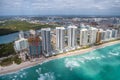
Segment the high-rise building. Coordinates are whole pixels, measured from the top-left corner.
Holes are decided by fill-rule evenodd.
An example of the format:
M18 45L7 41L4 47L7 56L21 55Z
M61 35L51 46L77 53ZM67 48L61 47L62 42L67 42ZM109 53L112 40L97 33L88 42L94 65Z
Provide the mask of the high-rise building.
M28 44L28 40L23 38L20 39L16 41L15 40L14 47L16 52L20 52L28 49L29 45Z
M104 37L105 35L103 30L101 29L100 28L97 32L96 39L96 43L98 43L98 44L103 42L104 41Z
M114 29L112 29L112 38L115 38L113 39L117 38L117 35L118 31Z
M36 31L31 29L29 32L30 34L30 36L35 36L36 35Z
M106 31L106 35L105 38L106 36L106 41L108 41L112 39L112 30L107 29Z
M88 36L89 40L89 45L91 45L95 43L96 43L96 37L98 29L92 27L91 26L89 30L88 28L89 32L89 38Z
M80 46L87 46L88 44L88 30L86 29L81 29L80 32Z
M29 47L28 40L24 38L20 38L20 39L14 42L14 48L17 53L19 53L19 57L24 61L26 61L26 56L27 56L29 51Z
M71 49L75 49L77 45L77 39L76 41L77 37L76 35L77 27L75 26L68 26L68 47Z
M51 39L51 32L50 34L51 30L50 28L44 28L42 29L41 29L42 43L42 52L47 58L47 56L51 56L52 55L51 51L52 52Z
M29 46L29 54L31 58L38 57L40 57L42 51L41 48L41 43L40 39L36 34L35 36L31 36L28 38Z
M24 38L24 33L25 32L21 31L19 33L19 39L22 38Z
M65 43L65 37L64 32L65 34L65 28L63 27L56 27L56 49L61 52L63 52L65 45L64 47Z

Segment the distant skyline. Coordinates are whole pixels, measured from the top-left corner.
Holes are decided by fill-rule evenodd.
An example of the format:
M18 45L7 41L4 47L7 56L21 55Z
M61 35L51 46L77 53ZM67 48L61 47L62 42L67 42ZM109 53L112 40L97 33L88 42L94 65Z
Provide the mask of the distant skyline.
M9 15L120 15L120 0L0 0L0 16Z

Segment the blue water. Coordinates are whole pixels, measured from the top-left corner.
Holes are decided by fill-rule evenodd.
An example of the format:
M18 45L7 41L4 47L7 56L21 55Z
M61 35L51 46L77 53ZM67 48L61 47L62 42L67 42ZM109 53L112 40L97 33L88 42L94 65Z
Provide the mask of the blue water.
M14 33L6 35L0 36L0 44L4 44L12 42L16 40L17 38L18 40L18 34L20 33L16 32L18 33Z
M42 64L36 65L36 66L25 69L23 69L19 71L9 74L3 75L1 75L0 80L120 80L120 44L114 44L116 45L109 46L99 49L83 54L69 57L59 58L61 59L52 60L48 62L46 62Z

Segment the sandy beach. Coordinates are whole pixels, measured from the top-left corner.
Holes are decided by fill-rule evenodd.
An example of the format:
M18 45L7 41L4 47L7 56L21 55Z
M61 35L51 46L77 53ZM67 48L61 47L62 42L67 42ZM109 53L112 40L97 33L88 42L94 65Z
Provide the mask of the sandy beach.
M11 66L1 67L0 65L0 75L13 72L20 70L24 68L26 68L31 67L44 62L55 59L62 58L63 57L76 55L85 53L96 49L102 48L106 46L109 46L115 44L120 43L120 40L118 40L116 41L110 42L102 44L97 46L93 46L89 48L85 49L77 50L65 53L66 54L61 54L47 58L42 57L37 59L35 60L37 61L30 62L32 61L27 61L20 64L20 65L15 64L9 65Z

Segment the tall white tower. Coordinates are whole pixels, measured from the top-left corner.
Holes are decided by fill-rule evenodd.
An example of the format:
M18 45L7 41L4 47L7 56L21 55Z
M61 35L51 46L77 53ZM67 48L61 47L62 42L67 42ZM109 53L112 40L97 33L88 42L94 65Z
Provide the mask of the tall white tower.
M56 27L56 49L63 52L64 48L65 41L65 37L64 33L65 29L64 27Z
M77 28L76 26L68 26L68 47L72 49L75 49L77 45L77 38L76 34Z
M87 46L88 44L88 30L86 29L81 29L80 32L80 46Z
M51 34L50 33L51 29L49 28L45 28L41 29L42 43L42 51L43 53L46 57L52 55L51 50L52 52L51 39Z

